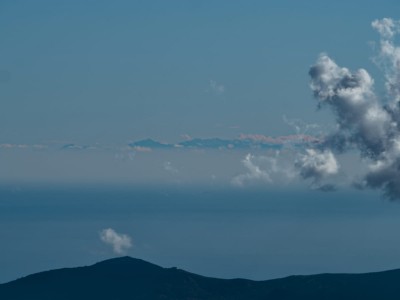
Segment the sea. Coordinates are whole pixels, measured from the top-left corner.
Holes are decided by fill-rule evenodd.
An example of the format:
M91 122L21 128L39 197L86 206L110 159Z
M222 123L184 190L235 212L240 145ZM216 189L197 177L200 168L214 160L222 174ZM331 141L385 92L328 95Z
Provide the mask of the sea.
M84 266L117 256L126 255L146 260L164 267L176 267L202 275L223 278L246 278L260 280L282 277L297 274L364 272L378 271L400 267L400 203L384 199L378 192L349 189L331 192L325 192L301 188L248 188L204 186L158 185L123 186L111 185L53 185L5 184L0 187L0 284L33 273L58 268ZM115 253L113 248L100 239L101 231L109 228L132 239L132 246L121 253Z

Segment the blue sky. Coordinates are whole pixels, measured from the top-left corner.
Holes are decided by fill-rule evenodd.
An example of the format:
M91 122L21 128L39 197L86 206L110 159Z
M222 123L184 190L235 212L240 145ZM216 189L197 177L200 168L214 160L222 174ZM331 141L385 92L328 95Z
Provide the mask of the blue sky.
M309 69L324 65L318 58L321 53L327 53L339 70L344 65L352 72L364 67L375 81L373 89L376 94L385 94L385 71L373 60L380 56L380 36L370 23L388 16L395 20L399 4L394 1L375 2L321 1L200 1L3 1L0 5L0 33L3 38L0 59L0 94L2 106L0 113L0 144L3 169L0 178L6 182L30 181L105 182L136 182L151 181L193 182L200 178L206 181L222 178L224 183L248 181L275 182L266 168L283 169L275 160L292 160L292 168L284 173L293 175L293 165L308 165L307 156L313 156L313 161L331 159L325 170L334 176L343 169L335 157L341 150L326 149L322 152L303 152L309 145L304 145L301 156L296 153L277 154L272 151L245 151L228 154L205 153L199 161L200 153L167 153L144 154L142 148L128 147L130 142L148 138L174 143L187 139L216 137L230 139L245 135L258 134L275 137L296 134L329 135L341 121L329 108L319 109L310 86L310 82ZM362 170L366 164L362 152L350 165L350 169ZM302 170L300 175L313 184L321 174ZM58 151L67 144L86 145L85 151ZM357 180L357 174L346 174L348 182ZM166 172L167 166L179 172ZM352 130L337 133L336 138ZM293 123L304 124L296 129Z
M317 113L308 85L308 69L320 53L326 51L337 61L351 68L365 67L373 74L380 74L370 60L373 52L368 42L378 38L370 25L372 20L387 16L395 18L400 5L395 1L367 1L362 4L356 1L114 1L3 1L0 5L0 32L2 39L0 66L3 79L0 86L0 94L3 108L0 113L1 142L6 143L39 143L50 140L63 140L91 143L118 143L147 137L176 141L183 134L206 137L213 136L232 137L242 133L257 133L276 135L292 133L292 129L281 120L283 115L311 122L325 123L328 118L326 113ZM209 85L212 81L224 88L224 92L218 93Z
M0 247L1 282L32 272L57 267L82 265L124 253L167 266L177 266L209 276L263 278L320 272L360 272L394 268L399 255L397 202L387 201L400 199L400 49L397 45L400 31L400 1L217 1L5 1L0 2L0 237L7 245ZM169 143L151 147L157 142L139 141L148 138Z

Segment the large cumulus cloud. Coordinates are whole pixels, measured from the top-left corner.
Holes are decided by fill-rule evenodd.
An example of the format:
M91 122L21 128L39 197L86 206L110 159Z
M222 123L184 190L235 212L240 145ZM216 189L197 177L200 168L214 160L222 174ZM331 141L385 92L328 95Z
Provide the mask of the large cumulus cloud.
M374 81L367 71L362 69L353 72L346 68L338 66L328 55L322 54L310 69L309 74L311 78L310 86L318 103L319 107L329 107L335 115L337 126L337 130L327 137L318 149L309 150L298 165L303 177L317 180L324 176L337 173L339 167L334 156L349 150L358 150L363 160L368 162L368 171L363 176L359 186L383 189L385 194L392 199L400 199L400 74L400 48L394 45L394 38L400 31L400 22L388 18L372 21L372 27L377 30L380 35L380 53L375 61L384 70L388 101L384 101L374 91Z

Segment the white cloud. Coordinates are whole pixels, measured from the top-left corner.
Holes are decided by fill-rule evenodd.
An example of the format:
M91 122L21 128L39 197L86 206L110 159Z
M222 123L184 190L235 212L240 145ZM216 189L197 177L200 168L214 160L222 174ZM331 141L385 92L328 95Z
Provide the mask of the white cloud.
M372 22L372 27L377 30L381 37L379 57L375 60L384 72L385 80L389 102L383 103L374 92L374 81L365 69L352 72L346 68L340 67L330 58L325 54L321 54L315 65L310 70L311 82L310 86L320 106L327 106L331 108L336 117L337 130L322 143L317 149L309 150L297 163L304 178L314 178L317 182L320 178L337 173L339 167L332 152L340 153L351 150L357 150L364 161L368 161L369 165L361 181L356 185L366 187L383 189L385 195L392 199L400 199L400 48L394 45L394 36L400 33L400 22L387 18Z
M322 132L321 127L319 124L311 124L307 123L300 119L290 119L285 115L283 115L283 121L288 125L294 129L296 133L296 135L306 135L310 134L315 136L316 135L321 135Z
M267 182L271 182L271 179L268 173L260 168L259 166L255 164L254 159L255 157L248 153L242 161L243 166L247 169L247 173L241 174L237 176L232 179L232 184L239 186L242 186L249 182L256 181Z
M292 181L298 176L298 172L295 168L293 158L295 154L292 150L285 150L281 151L271 151L265 154L266 155L255 156L251 154L247 154L241 162L246 169L245 173L235 176L230 183L237 186L243 186L247 184L254 184L258 183L265 184L286 184Z
M385 18L381 20L376 20L372 23L372 27L377 30L381 37L380 44L380 51L379 56L374 59L378 66L382 68L386 81L385 85L388 92L391 97L391 105L394 106L400 101L400 86L399 82L400 78L400 48L394 45L393 39L396 34L400 33L400 21L395 21L389 18Z
M297 163L300 170L300 173L303 178L311 178L316 181L319 181L324 178L328 176L337 174L339 169L339 165L335 157L331 151L327 150L319 152L314 149L307 149L305 155L301 155Z
M132 247L132 243L131 239L128 235L124 234L117 233L114 229L110 228L106 228L108 229L103 229L100 233L100 237L103 242L112 246L114 253L118 254L120 255L125 253Z
M225 91L225 86L216 82L217 81L211 80L210 81L210 85L209 83L210 90L216 94L221 95L219 94L223 94Z
M377 30L382 37L382 38L389 39L393 38L394 35L400 31L400 22L398 21L394 21L393 19L389 18L384 18L380 20L374 20L371 24L373 28Z
M341 137L341 143L344 139L348 144L356 145L366 155L378 155L386 146L388 140L388 136L393 130L393 124L389 112L379 104L377 97L373 91L373 80L366 70L361 69L353 73L346 68L339 67L334 61L324 54L320 56L315 65L310 69L311 83L311 88L320 105L326 105L331 107L336 117L338 128L337 134ZM332 143L331 147L340 146L336 144L338 140L336 135L326 143Z

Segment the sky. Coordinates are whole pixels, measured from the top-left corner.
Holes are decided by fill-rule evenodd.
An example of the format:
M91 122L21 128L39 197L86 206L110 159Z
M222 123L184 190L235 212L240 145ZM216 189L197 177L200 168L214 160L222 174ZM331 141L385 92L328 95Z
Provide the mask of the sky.
M113 256L132 255L166 266L176 265L204 275L261 279L294 274L309 274L317 272L356 272L396 267L398 243L395 229L398 222L400 191L400 47L400 5L398 1L246 1L94 1L4 1L0 3L0 196L0 238L8 243L0 249L0 265L6 266L0 282L43 269L92 263Z
M304 3L293 1L131 1L40 1L2 1L0 8L0 33L2 37L0 68L2 75L0 94L3 106L0 117L1 141L5 143L40 143L56 140L63 140L84 143L119 143L149 137L169 141L179 140L182 134L205 137L232 137L242 133L257 133L271 135L289 134L292 129L283 122L283 116L302 119L308 122L326 123L328 114L316 113L309 87L308 69L321 52L327 52L342 64L352 68L364 67L379 75L379 71L371 61L373 52L368 42L379 39L369 24L375 19L387 16L394 18L399 5L396 1L366 2L361 6L358 1L308 1Z
M7 182L29 181L106 182L116 178L125 182L148 173L149 168L138 162L138 166L126 167L119 160L130 161L138 153L127 147L132 142L149 138L163 142L174 143L193 138L219 138L232 139L245 135L284 136L298 134L326 136L333 132L338 123L330 108L319 109L310 86L309 70L321 53L325 53L340 66L355 70L364 67L375 81L374 90L385 95L385 72L374 59L379 55L379 33L370 25L373 20L390 17L396 21L397 1L367 2L361 7L357 1L308 1L304 4L293 1L200 1L42 1L2 1L0 8L0 33L3 39L0 56L0 95L3 108L0 112L0 128L1 162L5 166L0 173L0 178ZM237 169L224 175L227 182L239 172L247 152L228 155L235 159L213 170L215 155L210 153L209 162L194 169L211 167L206 176L213 176L229 164L235 164ZM179 164L185 154L174 152L147 177L149 181L162 178L167 163ZM70 144L103 150L83 153L56 151Z

